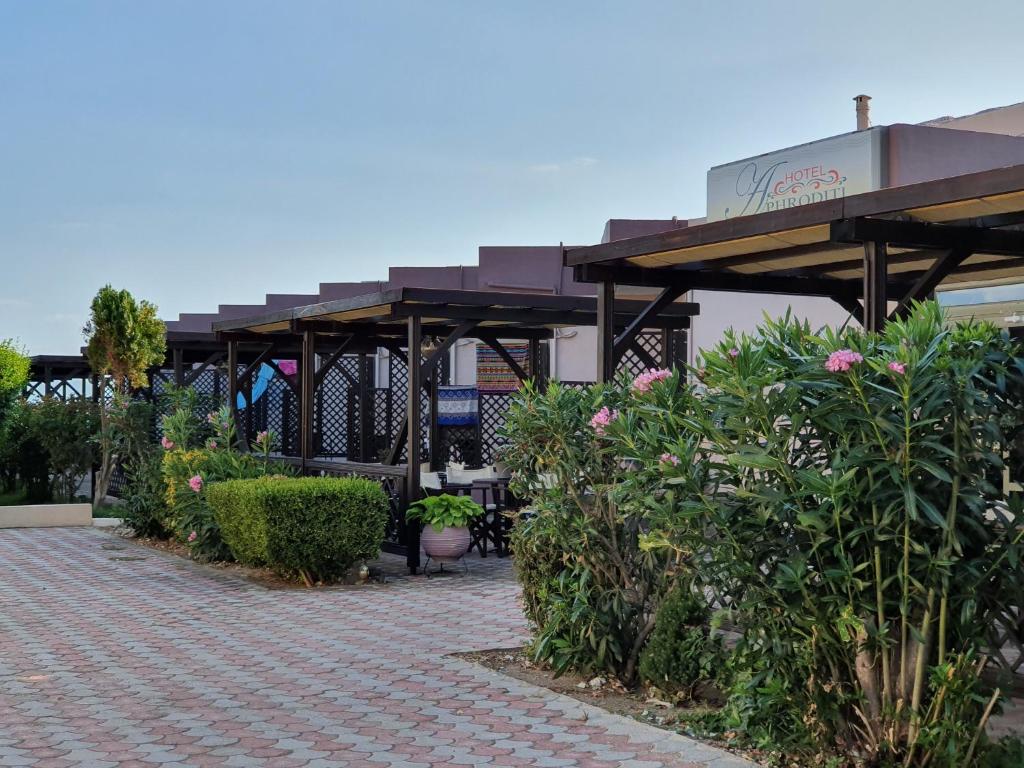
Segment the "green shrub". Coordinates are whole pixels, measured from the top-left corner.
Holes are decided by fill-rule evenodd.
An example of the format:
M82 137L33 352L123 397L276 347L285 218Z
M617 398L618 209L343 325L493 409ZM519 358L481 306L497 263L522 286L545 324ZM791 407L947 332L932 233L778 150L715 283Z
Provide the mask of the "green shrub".
M516 576L521 586L524 611L535 632L539 632L549 623L551 604L551 592L559 575L565 568L566 555L559 543L558 528L551 525L551 516L524 516L515 522L510 535L510 544Z
M690 584L680 583L666 597L657 613L654 629L640 657L639 671L642 680L668 693L689 693L697 684L714 680L721 657L721 643L710 635L709 623L710 613L706 600L694 592Z
M49 471L49 455L38 433L33 405L24 400L18 400L11 407L4 422L0 442L0 469L4 477L5 490L13 492L19 489L24 493L25 503L36 504L52 501L52 490Z
M387 497L378 483L361 478L290 478L269 477L253 480L241 480L210 484L206 494L222 536L236 559L245 564L269 566L282 572L301 575L308 583L313 579L324 581L343 574L356 562L377 557L382 544L389 512Z
M1024 362L1016 345L994 326L972 323L948 329L937 304L918 305L910 319L890 322L881 335L851 329L818 333L789 319L765 322L754 337L731 337L705 355L700 388L658 389L636 398L606 430L617 455L642 469L624 476L617 492L625 505L640 501L648 507L649 546L676 548L680 529L691 534L683 545L701 553L695 575L701 588L721 596L740 634L731 665L735 673L721 724L725 731L742 731L759 743L776 742L793 755L861 755L865 765L969 766L981 753L972 746L991 690L978 676L977 658L998 634L1000 618L1024 584L1019 503L999 487L1007 417L1020 413ZM653 495L642 473L693 440L706 446L709 475L688 493L669 498L676 477L700 469L682 460Z
M119 510L126 526L133 530L136 535L157 538L167 538L171 533L165 495L161 456L155 449L149 452L132 458L124 465L126 477L126 485L123 499L125 503Z
M89 473L97 456L95 436L99 426L98 410L94 404L86 400L76 399L64 401L48 397L40 401L29 405L31 433L46 453L46 464L50 478L52 497L61 503L74 501L78 488Z
M512 472L512 489L534 514L531 520L522 522L513 539L528 615L538 628L533 646L536 658L550 663L557 674L570 670L613 674L629 685L636 683L639 654L654 626L655 615L662 600L682 574L689 572L684 549L673 527L676 517L658 521L660 535L676 543L675 547L650 547L647 530L652 526L652 501L641 494L631 499L620 495L617 488L630 476L634 489L644 487L652 499L664 478L665 467L635 467L616 453L607 428L627 415L624 407L630 397L629 388L598 385L581 391L554 383L542 392L529 385L516 397L508 413L503 435L508 442L503 456ZM698 472L681 475L668 494L671 499L697 480ZM693 444L675 449L683 466L694 466L697 447ZM661 386L675 388L679 380L672 378Z

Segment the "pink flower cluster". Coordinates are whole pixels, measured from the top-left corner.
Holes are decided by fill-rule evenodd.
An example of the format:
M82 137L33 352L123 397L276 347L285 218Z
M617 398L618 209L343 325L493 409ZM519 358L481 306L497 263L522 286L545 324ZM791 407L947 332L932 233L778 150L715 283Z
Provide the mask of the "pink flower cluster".
M218 420L218 416L217 412L210 412L207 416L207 422L211 424L216 424Z
M677 466L680 464L680 459L673 454L663 453L660 457L659 462L662 464Z
M825 364L825 369L833 373L850 371L852 365L863 361L863 355L849 349L842 350L838 350L830 354Z
M734 347L728 351L728 355L732 358L734 359L738 357L740 353L738 349Z
M610 410L607 406L603 406L592 418L590 423L597 435L602 436L605 434L605 428L618 417L618 410Z
M166 450L172 450L175 444L168 437L164 436L161 439L161 446Z
M193 543L198 537L197 533L193 530L188 537L188 539L187 539L189 543Z
M262 442L266 440L268 436L268 432L265 430L259 432L256 436L256 442Z
M905 364L901 362L897 361L890 361L887 368L897 374L901 375L905 374L906 368Z
M216 450L218 446L216 440L212 439L210 439L207 444L207 448L210 450Z
M663 369L651 369L638 375L635 379L632 385L633 390L640 392L649 392L654 381L662 381L668 379L672 374L671 370Z
M190 478L189 482L189 486L193 492L198 493L202 490L203 486L203 481L201 476L197 474Z

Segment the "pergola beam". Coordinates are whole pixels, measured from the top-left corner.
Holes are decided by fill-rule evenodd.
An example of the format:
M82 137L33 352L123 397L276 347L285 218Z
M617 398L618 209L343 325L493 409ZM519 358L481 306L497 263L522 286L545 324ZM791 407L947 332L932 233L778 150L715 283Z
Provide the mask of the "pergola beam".
M616 360L620 359L625 351L633 343L640 331L647 327L662 311L682 295L687 289L684 284L675 284L677 285L666 286L661 292L615 339L612 352L613 356Z
M929 249L967 249L975 252L1001 255L1024 256L1024 231L954 226L917 221L909 221L861 217L836 221L830 224L830 240L835 243L856 243L879 242L891 247Z
M971 251L965 248L954 248L942 257L936 259L932 266L920 276L912 287L902 298L894 311L894 317L905 317L909 312L914 301L921 301L933 292L940 283L971 255Z
M697 289L791 295L819 296L829 298L837 296L848 296L859 297L861 288L857 280L815 277L780 277L722 272L695 271L665 268L651 269L615 263L617 264L587 264L574 267L575 279L579 281L601 283L609 280L621 285L666 287L680 285L687 289ZM898 294L900 288L909 287L901 282L890 282L890 287Z

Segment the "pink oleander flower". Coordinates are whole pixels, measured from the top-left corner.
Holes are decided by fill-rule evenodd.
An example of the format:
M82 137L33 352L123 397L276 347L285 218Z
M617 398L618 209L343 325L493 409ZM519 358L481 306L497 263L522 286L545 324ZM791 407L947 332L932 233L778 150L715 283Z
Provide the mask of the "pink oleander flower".
M187 541L190 543L194 542L198 537L197 533L193 530L189 535Z
M895 361L890 361L887 366L889 370L897 374L901 375L905 374L906 368L905 364L901 362Z
M261 442L267 439L269 433L265 430L259 432L256 437L256 442Z
M211 450L216 450L218 446L216 440L210 439L207 444L208 449Z
M738 349L734 347L728 351L728 355L732 358L734 359L738 357L740 353Z
M161 439L161 446L166 450L172 450L175 444L168 437L164 436Z
M664 464L669 464L673 466L678 466L680 462L680 458L672 454L664 453L660 456L659 463Z
M216 424L218 420L218 412L210 412L207 416L207 422L211 424Z
M654 381L662 381L668 379L672 374L670 370L664 369L651 369L638 375L633 382L632 388L638 392L649 392Z
M203 481L201 476L198 474L189 479L189 486L193 492L199 493L203 487Z
M852 365L863 361L863 355L849 349L843 349L831 353L825 363L825 369L833 373L850 371Z
M605 434L605 428L618 417L618 410L611 410L605 405L593 416L590 423L597 435L602 436Z

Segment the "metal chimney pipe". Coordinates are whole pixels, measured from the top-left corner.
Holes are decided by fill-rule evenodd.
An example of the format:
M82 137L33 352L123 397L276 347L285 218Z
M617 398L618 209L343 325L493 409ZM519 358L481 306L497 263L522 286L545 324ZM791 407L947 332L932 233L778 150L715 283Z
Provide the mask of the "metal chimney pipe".
M862 94L854 97L856 105L856 131L862 131L871 127L870 117L870 96Z

